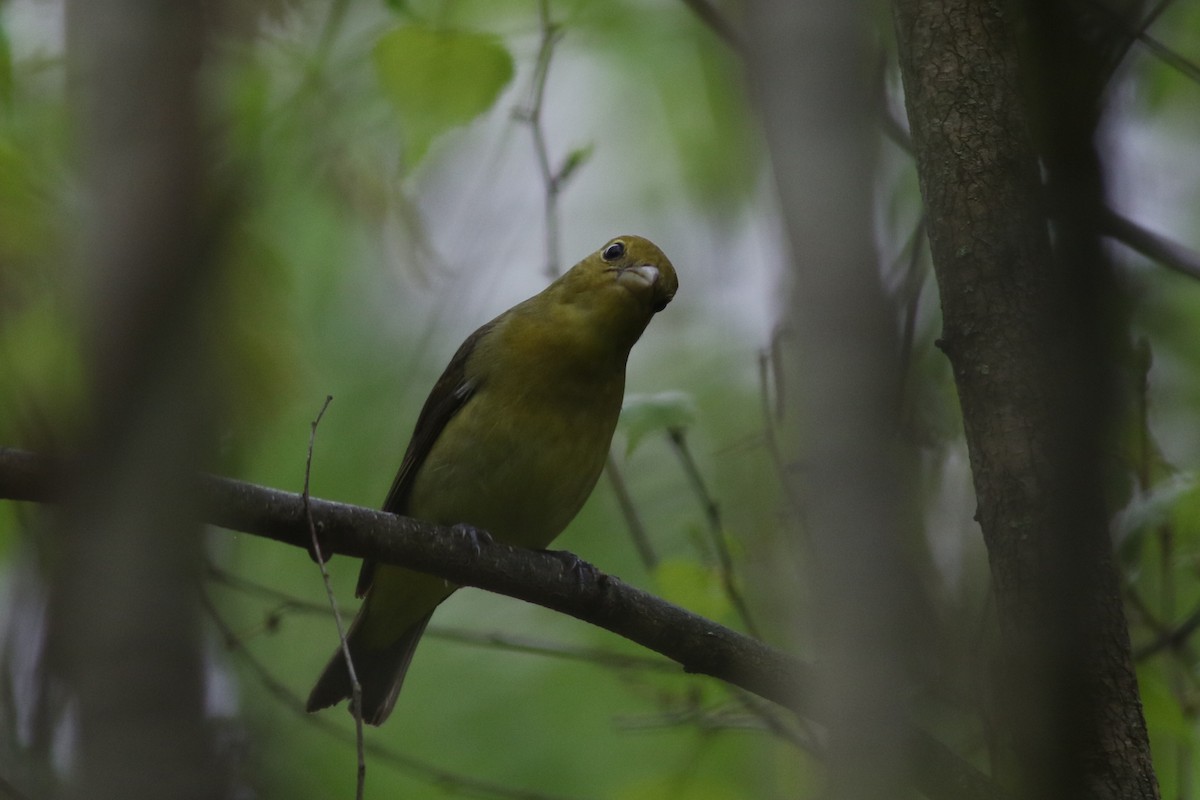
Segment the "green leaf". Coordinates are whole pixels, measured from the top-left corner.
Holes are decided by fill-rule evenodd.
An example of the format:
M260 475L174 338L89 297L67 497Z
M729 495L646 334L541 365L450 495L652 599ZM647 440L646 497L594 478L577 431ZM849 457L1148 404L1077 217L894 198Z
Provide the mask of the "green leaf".
M394 28L380 38L373 51L373 60L378 78L387 98L399 112L403 121L407 160L410 167L419 162L434 139L452 128L466 124L492 107L515 73L513 59L497 37L478 33L435 29L415 24Z
M555 177L555 181L561 189L580 167L584 165L591 157L594 151L594 144L588 145L571 149Z
M695 421L696 413L691 395L683 392L670 391L652 395L631 395L626 398L621 413L621 423L627 438L626 456L630 456L646 434L688 429Z

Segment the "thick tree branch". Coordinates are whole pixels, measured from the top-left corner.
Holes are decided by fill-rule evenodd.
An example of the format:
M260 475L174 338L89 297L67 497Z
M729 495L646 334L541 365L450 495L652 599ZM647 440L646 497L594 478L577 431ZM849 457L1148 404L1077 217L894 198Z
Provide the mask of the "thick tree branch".
M666 602L607 575L588 581L553 553L524 550L500 543L478 543L457 535L448 528L379 511L313 498L309 506L325 552L377 560L435 574L461 585L477 587L542 605L607 629L675 660L688 672L714 676L801 713L808 713L806 698L807 668L803 663L760 642ZM205 521L228 529L265 537L307 550L310 543L302 496L221 477L203 476L198 487ZM0 447L0 499L56 502L54 469L45 457Z
M326 552L373 559L425 571L466 586L472 586L537 604L599 626L678 662L685 671L715 677L808 717L814 717L810 690L810 667L800 660L601 573L596 581L584 579L558 554L519 549L499 543L480 544L456 535L448 528L379 511L311 498L310 510ZM205 521L220 527L273 539L305 550L310 544L302 496L221 477L202 476L198 487ZM929 797L950 800L998 800L1004 796L987 778L929 735L917 730L914 737L920 787ZM0 499L49 503L57 501L57 471L48 457L0 446Z

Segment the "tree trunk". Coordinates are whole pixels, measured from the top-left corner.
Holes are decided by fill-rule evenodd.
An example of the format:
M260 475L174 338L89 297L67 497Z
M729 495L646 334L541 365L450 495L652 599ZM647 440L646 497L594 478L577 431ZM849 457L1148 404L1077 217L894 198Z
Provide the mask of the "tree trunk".
M1000 759L993 769L1021 797L1157 798L1157 792L1108 533L1108 512L1103 491L1103 442L1110 429L1105 339L1112 338L1107 267L1095 228L1103 205L1103 183L1094 147L1096 83L1082 68L1089 64L1064 15L977 0L896 0L894 7L901 68L934 266L941 295L944 330L939 345L950 359L959 393L978 503L977 516L988 549L1002 645L994 681ZM1052 220L1045 209L1062 209Z

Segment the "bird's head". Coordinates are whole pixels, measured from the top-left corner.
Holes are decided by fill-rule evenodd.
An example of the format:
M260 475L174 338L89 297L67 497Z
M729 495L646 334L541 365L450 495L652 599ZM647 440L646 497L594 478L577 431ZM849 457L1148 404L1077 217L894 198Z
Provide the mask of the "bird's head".
M643 319L643 327L653 314L664 309L673 298L678 287L678 280L672 263L655 244L640 236L627 235L614 238L581 261L558 280L565 296L610 310L614 317Z

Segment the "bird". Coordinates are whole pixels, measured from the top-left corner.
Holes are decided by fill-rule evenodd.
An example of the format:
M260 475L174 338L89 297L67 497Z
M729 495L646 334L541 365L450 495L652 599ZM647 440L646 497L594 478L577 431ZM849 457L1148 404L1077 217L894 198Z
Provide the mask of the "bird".
M610 240L540 291L481 326L462 343L432 389L419 414L404 457L382 507L384 511L491 536L494 540L521 547L544 550L575 516L592 491L604 467L623 402L627 357L652 318L672 301L679 283L673 266L661 249L644 237L626 234ZM366 724L381 725L391 714L418 643L435 609L459 587L441 578L368 559L362 563L355 595L364 599L345 641L361 688L360 714ZM353 695L344 653L337 648L306 701L309 713L332 706Z

